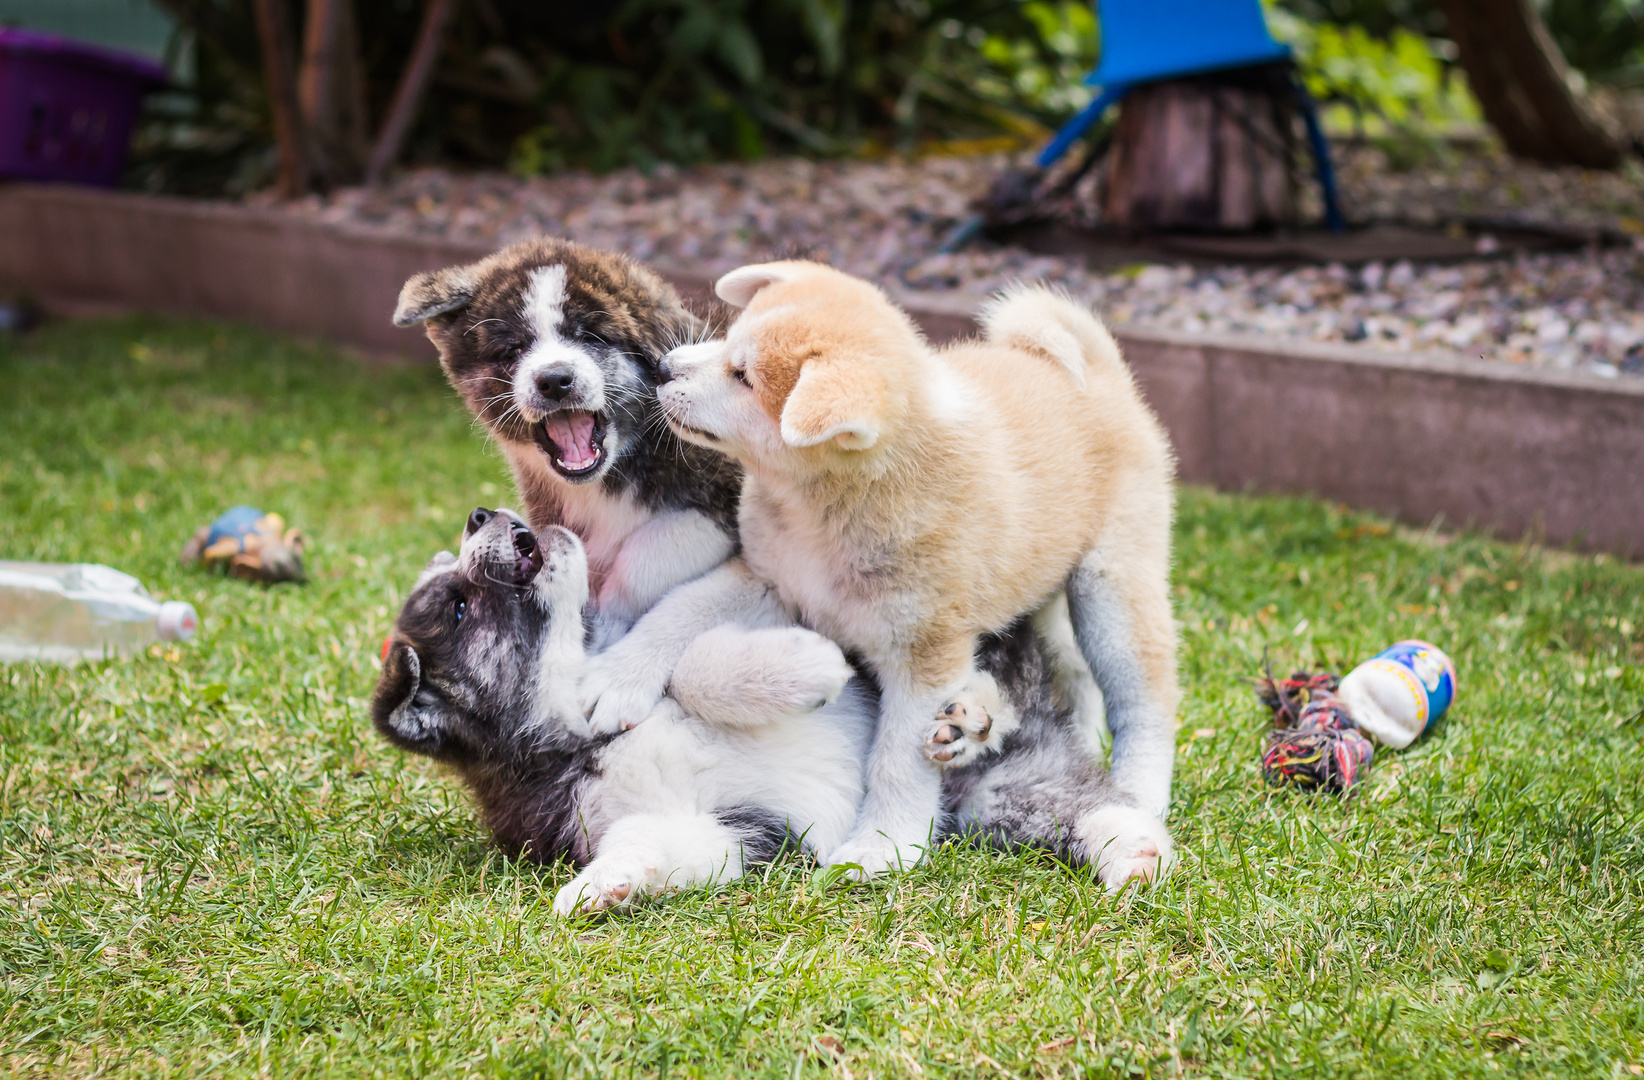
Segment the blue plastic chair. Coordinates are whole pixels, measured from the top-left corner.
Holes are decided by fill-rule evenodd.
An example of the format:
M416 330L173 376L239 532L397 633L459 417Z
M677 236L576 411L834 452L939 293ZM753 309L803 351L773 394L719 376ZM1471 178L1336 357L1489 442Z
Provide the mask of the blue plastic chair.
M1095 99L1058 131L1036 160L1041 170L1055 163L1114 105L1136 86L1151 82L1288 61L1293 57L1290 48L1271 38L1258 0L1096 0L1103 46L1098 66L1085 83L1101 88ZM1325 204L1327 226L1335 233L1344 229L1333 167L1314 102L1298 79L1292 78ZM963 244L982 227L979 220L962 225L942 248L949 251Z
M1064 126L1037 159L1041 169L1055 163L1114 104L1136 85L1150 82L1286 61L1292 57L1289 47L1271 38L1258 0L1098 0L1097 6L1102 38L1102 53L1097 69L1085 80L1101 89L1095 100ZM1293 79L1324 199L1328 228L1338 232L1344 228L1332 163L1314 103L1299 80Z

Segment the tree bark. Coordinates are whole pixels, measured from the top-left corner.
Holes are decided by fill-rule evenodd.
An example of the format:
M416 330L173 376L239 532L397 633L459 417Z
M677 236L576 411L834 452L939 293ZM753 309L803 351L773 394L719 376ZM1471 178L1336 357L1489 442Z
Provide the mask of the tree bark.
M454 6L454 0L427 0L413 53L403 73L371 154L366 174L367 183L376 184L399 156L423 96L433 74L445 28Z
M1127 228L1244 231L1297 224L1298 206L1294 169L1294 106L1289 87L1261 80L1197 78L1145 84L1130 92L1120 104L1099 218L1105 223Z
M358 180L363 169L365 133L362 74L357 49L357 36L350 0L308 0L304 32L304 49L298 92L305 124L308 132L314 173L320 187L325 189Z
M296 84L289 8L285 0L254 0L254 10L262 59L264 82L277 143L278 165L276 185L281 198L296 198L308 192L311 180L311 169L306 136Z
M1512 155L1548 164L1610 169L1621 162L1623 143L1617 126L1572 85L1569 69L1531 0L1442 0L1450 37L1457 47L1461 65L1486 117Z

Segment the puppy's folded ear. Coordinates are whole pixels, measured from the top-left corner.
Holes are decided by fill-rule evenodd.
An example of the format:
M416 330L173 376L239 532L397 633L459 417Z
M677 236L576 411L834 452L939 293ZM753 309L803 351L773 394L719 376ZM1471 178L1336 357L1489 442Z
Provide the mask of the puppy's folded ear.
M421 682L421 663L417 652L404 641L394 639L385 657L381 676L372 698L371 708L374 725L389 741L406 749L428 753L438 741L438 724L419 710L416 701Z
M887 386L872 364L850 362L841 357L806 364L782 408L779 430L785 443L794 447L810 447L834 440L841 449L866 450L877 442L882 429Z
M402 288L393 318L394 325L404 328L434 317L464 308L472 302L475 288L475 282L470 267L464 266L418 274L409 279Z
M768 263L744 266L722 276L715 284L715 292L721 300L737 308L745 308L760 290L771 284L787 280L788 276L781 264Z

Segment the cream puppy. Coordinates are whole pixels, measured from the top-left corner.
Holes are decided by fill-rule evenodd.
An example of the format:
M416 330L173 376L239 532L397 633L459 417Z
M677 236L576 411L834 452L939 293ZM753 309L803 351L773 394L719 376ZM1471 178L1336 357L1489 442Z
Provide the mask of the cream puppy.
M742 312L724 340L676 348L663 361L659 403L671 427L683 438L734 457L746 469L738 525L747 563L810 626L860 654L873 668L884 690L863 809L851 838L829 858L874 872L918 861L939 814L940 776L925 750L931 718L977 679L971 663L979 635L1003 628L1065 591L1077 643L1101 691L1112 737L1114 782L1140 805L1162 816L1169 803L1178 690L1168 580L1173 499L1171 451L1107 331L1087 310L1044 288L1017 288L996 299L983 313L984 338L932 350L909 319L873 285L818 264L794 261L744 267L720 278L715 291Z

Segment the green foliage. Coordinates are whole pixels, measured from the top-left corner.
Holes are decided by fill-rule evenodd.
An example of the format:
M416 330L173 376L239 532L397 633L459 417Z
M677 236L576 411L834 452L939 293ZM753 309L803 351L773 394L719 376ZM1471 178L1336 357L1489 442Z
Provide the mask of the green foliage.
M1175 539L1184 687L1173 825L1184 859L1162 887L1113 902L1082 873L1043 859L950 847L913 872L859 887L791 860L760 876L600 921L560 923L548 907L567 870L512 863L489 848L455 779L382 743L366 713L380 637L423 561L455 540L469 506L507 500L506 471L433 368L363 368L330 350L234 328L135 318L53 326L0 348L0 557L110 561L202 612L196 644L78 668L0 665L0 1077L254 1077L930 1077L1627 1077L1644 1054L1644 570L1609 560L1410 532L1328 503L1184 492ZM1244 681L1262 662L1348 664L1410 634L1442 642L1460 667L1459 701L1441 728L1405 753L1381 753L1356 803L1264 790L1254 759L1264 722ZM313 537L310 586L263 588L183 569L174 552L195 527L239 500L281 511Z
M1386 39L1399 30L1429 37L1441 36L1444 31L1444 18L1438 0L1273 0L1279 8L1307 22L1359 27L1375 37Z
M1065 0L647 0L601 5L531 0L490 0L460 7L439 62L438 75L410 143L412 160L511 166L527 174L575 166L599 169L723 158L753 159L773 151L829 154L1042 132L1088 100L1080 80L1095 60L1094 18L1088 3ZM155 120L135 170L135 183L160 190L251 183L270 172L269 132L249 0L161 0L198 35L202 66L197 115L185 124ZM361 32L367 113L382 116L413 40L416 6L403 0L353 0ZM213 170L201 154L215 150L220 161Z
M1602 82L1644 82L1644 4L1636 0L1533 0L1566 60L1589 79ZM1305 22L1359 28L1374 38L1387 40L1402 32L1443 39L1447 27L1439 0L1275 0L1279 8Z
M548 73L536 104L549 117L515 142L511 165L529 173L576 163L601 168L666 160L685 163L711 157L756 158L774 148L832 155L885 144L907 148L932 139L984 137L1054 122L1081 103L1076 81L1092 57L1093 19L1082 3L1002 0L895 0L887 3L851 4L837 0L630 0L606 26L607 55L545 39L526 45L528 63Z
M1308 89L1323 105L1327 127L1383 137L1392 150L1432 132L1479 121L1479 110L1459 73L1447 68L1442 58L1446 44L1395 26L1380 38L1366 25L1307 22L1282 7L1268 12L1273 33L1293 46Z

